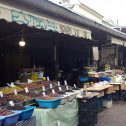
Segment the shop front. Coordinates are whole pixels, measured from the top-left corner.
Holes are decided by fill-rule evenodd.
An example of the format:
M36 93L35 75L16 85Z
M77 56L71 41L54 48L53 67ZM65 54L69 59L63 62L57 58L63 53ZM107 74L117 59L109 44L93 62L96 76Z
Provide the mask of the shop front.
M43 14L38 14L40 15L35 14L5 5L1 4L0 7L0 14L1 36L1 45L0 43L1 49L1 82L5 83L17 80L20 73L20 69L25 68L30 68L34 66L38 67L42 67L45 71L45 76L50 76L51 79L55 79L59 77L59 76L64 70L67 72L80 67L80 66L87 65L91 63L90 56L91 52L90 51L91 46L97 44L97 41L93 41L91 37L91 32L88 28L84 27L83 28L73 24L67 23L66 24L64 20L59 22L59 19L47 18L47 16L43 16ZM20 47L19 42L23 39L25 43L24 47Z

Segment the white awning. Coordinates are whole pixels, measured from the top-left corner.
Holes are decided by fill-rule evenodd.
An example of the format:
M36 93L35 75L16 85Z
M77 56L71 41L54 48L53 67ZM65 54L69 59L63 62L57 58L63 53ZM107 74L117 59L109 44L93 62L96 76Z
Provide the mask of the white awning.
M123 45L122 46L124 45L124 41L123 40L112 37L111 38L111 43L119 45Z
M126 47L126 41L124 41L124 47Z
M91 39L91 31L89 29L82 27L81 28L77 26L74 26L70 24L64 22L60 22L56 20L45 17L39 14L39 15L34 14L29 12L24 11L8 6L7 6L0 4L0 19L4 19L9 22L15 22L19 24L24 24L28 26L34 27L39 29L43 29L48 31L50 30L55 32L67 34L71 36L80 37L88 39Z

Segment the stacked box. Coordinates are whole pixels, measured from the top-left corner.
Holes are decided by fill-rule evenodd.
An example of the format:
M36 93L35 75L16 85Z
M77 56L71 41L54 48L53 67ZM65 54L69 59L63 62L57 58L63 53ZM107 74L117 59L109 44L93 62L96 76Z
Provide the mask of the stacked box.
M103 110L103 97L99 97L101 98L97 98L97 112L102 112Z
M126 91L125 90L121 90L123 91L120 91L120 99L124 101L126 101Z
M112 94L106 94L103 98L105 99L103 100L111 101L112 99Z
M119 101L121 99L120 95L120 91L115 91L117 92L112 93L112 97L113 101Z
M107 108L111 108L113 104L112 100L107 101L109 100L104 100L103 102L103 106Z
M78 126L94 126L97 122L97 101L96 103L97 97L93 97L93 98L86 99L82 98L80 99L79 97L78 102L79 106L78 117Z

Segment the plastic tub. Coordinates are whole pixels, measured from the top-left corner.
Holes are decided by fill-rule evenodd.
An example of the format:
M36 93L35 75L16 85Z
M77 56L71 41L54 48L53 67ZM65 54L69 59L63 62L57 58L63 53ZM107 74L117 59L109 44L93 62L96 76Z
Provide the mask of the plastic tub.
M3 121L5 117L0 116L0 126L1 126Z
M0 116L3 117L4 117L4 119L1 126L11 126L17 122L18 122L19 117L21 112L16 111L12 111L16 113L10 115L4 116Z
M58 99L50 100L44 100L36 99L36 101L39 106L39 107L44 108L55 108L60 104L61 100L61 98L56 98Z
M75 99L76 99L77 94L72 92L70 93L71 92L66 92L66 93L68 96L68 101L70 101L70 102L74 100Z
M67 95L63 95L63 97L61 97L61 100L60 105L62 105L69 101L69 96Z
M31 118L32 115L34 110L36 107L34 106L24 106L25 108L25 110L19 110L21 113L19 117L19 121L26 120L30 118ZM17 109L17 111L18 111L18 110Z

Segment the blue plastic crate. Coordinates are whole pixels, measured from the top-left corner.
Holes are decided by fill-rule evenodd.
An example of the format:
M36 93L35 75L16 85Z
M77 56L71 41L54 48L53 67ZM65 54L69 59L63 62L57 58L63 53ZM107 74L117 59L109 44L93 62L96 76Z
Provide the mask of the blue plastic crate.
M88 77L84 77L82 75L79 79L80 82L86 82L90 79Z
M101 82L102 81L109 81L107 82L111 81L111 78L106 76L103 76L99 78Z
M5 117L0 116L0 126L1 126L3 121Z
M2 124L1 126L11 126L17 122L18 122L19 117L21 112L14 111L14 114L9 115L5 116L1 116L4 117L4 121L3 119Z
M23 106L26 108L23 110L19 110L21 113L19 117L19 121L26 120L30 118L31 118L32 115L34 110L36 107L34 106ZM17 109L17 111L18 111L18 110Z
M109 101L112 100L112 94L106 94L104 97L104 99Z
M39 106L39 107L46 108L56 108L60 103L61 99L59 98L52 100L42 100L36 99L36 101Z
M96 102L97 102L97 107L103 106L103 98L98 98Z

